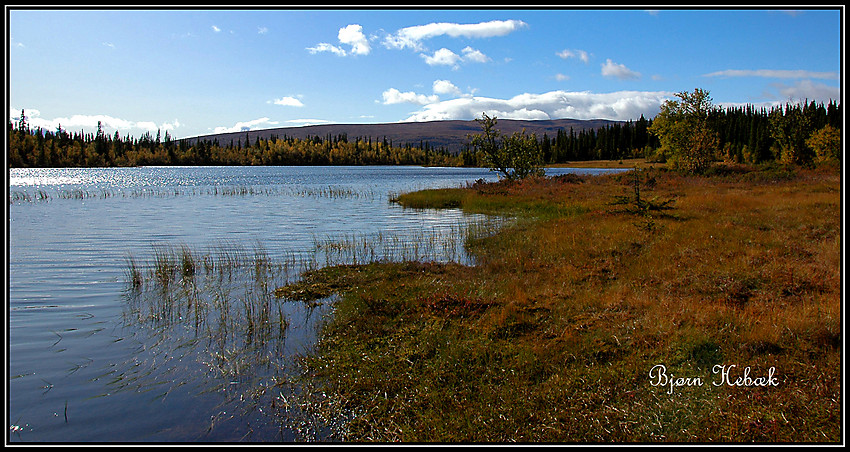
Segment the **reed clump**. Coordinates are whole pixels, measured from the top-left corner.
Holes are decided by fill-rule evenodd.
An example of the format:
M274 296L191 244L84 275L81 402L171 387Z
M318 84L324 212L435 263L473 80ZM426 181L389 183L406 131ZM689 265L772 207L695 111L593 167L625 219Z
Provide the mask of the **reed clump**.
M292 269L288 265L274 262L259 244L250 251L233 245L223 245L203 252L183 244L178 246L159 245L153 246L151 260L145 264L139 264L134 256L126 257L129 305L127 315L132 324L168 326L184 324L210 337L231 341L237 338L253 343L282 339L274 336L274 332L285 332L289 321L273 295L273 287L289 281L291 271L301 272L303 269ZM241 330L245 335L233 334Z
M126 258L127 302L124 312L125 321L145 350L124 368L116 367L111 385L115 391L122 389L149 390L154 386L165 397L169 391L189 383L200 393L217 392L226 395L221 402L227 411L241 410L274 413L270 408L280 391L267 390L281 381L288 381L295 372L292 347L309 347L299 342L313 333L309 312L325 309L317 303L304 307L274 296L273 288L286 283L304 269L294 267L295 258L275 261L259 243L250 249L230 244L221 244L205 250L185 245L160 245L152 246L149 260L137 260L132 254ZM197 371L195 366L184 367L180 362L191 359L207 371ZM153 368L143 365L143 356L147 356ZM312 323L322 320L319 315Z
M641 198L635 198L634 174L582 177L580 181L530 180L519 183L478 184L467 188L398 196L402 205L439 208L455 204L465 210L515 216L516 220L492 234L468 241L467 248L475 257L475 266L446 263L372 263L316 269L301 281L340 293L333 318L326 327L316 352L304 361L321 383L320 391L337 401L324 415L349 419L340 438L355 441L471 442L837 442L841 440L841 223L840 172L835 169L793 169L793 177L777 177L777 168L746 167L701 177L648 168L655 184L639 186ZM636 199L669 201L650 229L634 219L651 209L631 211L611 202L625 196L637 208ZM649 372L664 365L665 385Z

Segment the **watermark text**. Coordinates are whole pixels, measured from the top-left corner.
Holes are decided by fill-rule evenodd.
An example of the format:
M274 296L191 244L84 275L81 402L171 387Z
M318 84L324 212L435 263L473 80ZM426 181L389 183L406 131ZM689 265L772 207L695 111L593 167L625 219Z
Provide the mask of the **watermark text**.
M669 372L664 364L657 364L651 368L649 372L650 384L655 387L662 387L667 388L667 394L672 395L677 388L687 387L719 387L723 386L730 387L778 387L779 383L776 375L776 367L770 367L765 375L755 375L749 365L741 369L736 365L715 365L712 369L713 376L706 379L699 376L678 376ZM710 386L706 382L710 382Z

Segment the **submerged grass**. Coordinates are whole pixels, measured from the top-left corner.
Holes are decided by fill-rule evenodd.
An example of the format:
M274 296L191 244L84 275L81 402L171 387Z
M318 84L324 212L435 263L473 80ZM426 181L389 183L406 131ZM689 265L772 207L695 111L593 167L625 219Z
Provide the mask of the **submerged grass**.
M222 244L207 250L193 249L186 245L158 245L153 247L149 260L138 262L134 256L127 256L127 303L124 313L125 324L142 346L138 356L124 366L115 366L110 384L111 391L126 390L145 392L155 388L159 397L166 397L171 390L188 384L200 395L209 394L220 399L220 414L210 418L210 429L214 428L217 416L225 414L244 416L259 424L281 424L281 431L287 429L282 419L291 413L274 407L280 397L292 397L291 375L297 374L297 361L292 357L310 344L300 343L312 334L310 325L322 321L312 316L314 310L325 311L320 305L300 306L275 296L274 288L290 280L293 273L305 271L295 259L273 260L260 244L250 248Z
M475 266L452 263L382 262L327 267L309 271L302 280L278 288L289 293L340 293L333 318L325 328L317 353L304 359L322 394L333 403L320 404L327 418L349 419L338 439L355 441L466 442L837 442L841 440L841 226L840 171L833 169L796 169L791 176L774 168L739 168L704 178L646 168L645 199L673 200L649 229L632 211L611 205L634 194L634 177L629 174L540 179L514 183L477 183L465 188L418 192L395 197L401 205L419 208L459 207L466 211L518 217L494 234L469 240L467 248L475 257ZM664 365L666 380L653 379L650 370Z
M338 428L340 417L324 418L311 405L317 401L302 396L306 384L293 377L300 364L295 357L310 349L315 341L312 334L302 332L291 334L293 325L312 323L314 309L324 312L329 308L339 284L290 284L324 266L339 268L367 263L428 260L447 262L467 260L462 245L467 237L482 237L493 232L503 220L473 220L449 227L370 234L354 234L315 238L312 250L272 257L259 242L249 249L232 244L222 244L203 250L184 245L154 245L146 262L130 255L125 258L128 302L125 312L126 323L152 336L140 341L150 343L151 362L172 362L173 356L193 356L209 369L205 374L192 376L174 367L146 371L134 361L127 371L117 372L111 386L136 390L163 383L157 381L165 372L170 380L199 385L199 395L221 391L226 396L221 410L250 408L277 415L282 429L297 430L296 438L324 440L330 435L326 430Z
M313 237L313 253L316 264L323 267L339 265L364 264L375 262L393 262L416 261L471 263L473 256L466 252L464 244L470 240L491 235L510 220L500 217L463 219L456 223L432 228L416 228L397 231L381 231L374 233L358 233L338 234Z

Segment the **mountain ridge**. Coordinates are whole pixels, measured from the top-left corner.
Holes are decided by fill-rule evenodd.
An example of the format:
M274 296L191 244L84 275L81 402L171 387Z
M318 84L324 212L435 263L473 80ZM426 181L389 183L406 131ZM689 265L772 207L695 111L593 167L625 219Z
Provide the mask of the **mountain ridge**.
M202 135L177 140L191 144L200 140L216 141L223 146L233 143L245 142L246 137L252 144L257 138L266 140L274 136L304 139L314 137L324 138L328 136L334 137L344 135L351 140L359 138L379 141L385 138L395 146L410 145L416 147L425 142L433 149L443 148L452 153L459 153L469 141L468 136L481 132L481 126L474 120L440 120L436 121L350 124L344 123L286 127ZM603 119L581 120L575 119L529 120L497 119L496 128L505 136L524 130L529 134L535 134L541 139L545 133L550 138L554 138L560 128L569 133L570 129L577 133L583 130L598 129L613 124L625 122Z

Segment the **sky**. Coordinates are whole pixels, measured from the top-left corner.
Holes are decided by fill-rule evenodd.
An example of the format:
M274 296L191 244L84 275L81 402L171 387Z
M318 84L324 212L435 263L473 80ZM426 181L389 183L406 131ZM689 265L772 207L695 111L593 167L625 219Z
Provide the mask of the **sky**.
M136 137L158 131L179 138L226 132L333 123L384 123L477 118L484 113L502 119L595 119L630 120L655 117L662 103L682 91L708 90L716 106L778 106L789 102L842 100L843 6L789 11L760 9L482 9L190 9L34 9L7 5L7 121L17 121L23 109L31 126L51 130L94 131L99 121L106 132Z

